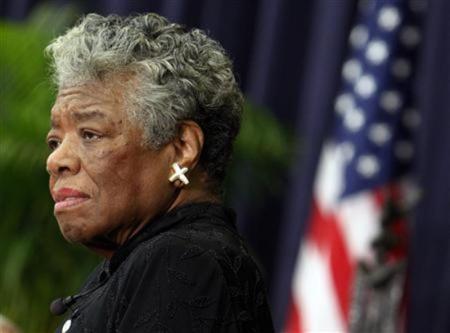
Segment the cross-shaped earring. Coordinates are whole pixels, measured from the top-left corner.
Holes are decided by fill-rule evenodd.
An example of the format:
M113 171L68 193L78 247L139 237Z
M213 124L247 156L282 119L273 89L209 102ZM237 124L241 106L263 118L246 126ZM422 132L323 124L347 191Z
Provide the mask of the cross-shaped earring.
M189 181L185 174L188 170L188 168L186 167L180 168L179 164L178 163L174 163L173 162L172 167L175 172L174 174L170 176L169 181L172 182L177 181L175 180L180 180L184 185L188 185L189 183Z

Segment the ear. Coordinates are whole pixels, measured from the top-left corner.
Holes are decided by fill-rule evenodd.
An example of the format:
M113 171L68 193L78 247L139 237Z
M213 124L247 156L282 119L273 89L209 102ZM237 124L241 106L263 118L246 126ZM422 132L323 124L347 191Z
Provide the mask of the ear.
M203 146L204 142L204 134L202 130L196 122L189 120L181 122L178 126L178 134L176 138L172 141L173 146L175 149L175 159L173 162L179 163L181 167L186 167L190 170L193 170L195 168L199 161Z

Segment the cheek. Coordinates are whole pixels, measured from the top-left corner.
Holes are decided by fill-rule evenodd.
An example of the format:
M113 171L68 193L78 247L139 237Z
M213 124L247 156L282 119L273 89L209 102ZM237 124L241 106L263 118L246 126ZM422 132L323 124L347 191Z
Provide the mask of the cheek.
M100 159L98 164L100 167L102 176L101 178L104 183L102 184L105 188L112 189L120 194L123 191L135 190L134 188L137 184L137 175L140 165L138 161L131 152L123 151L112 154L109 152L103 152L104 159Z
M110 149L101 149L96 152L84 152L84 154L80 154L82 166L80 174L70 184L84 190L91 195L91 201L86 205L77 210L63 214L57 217L60 228L65 238L73 242L82 242L96 236L106 233L120 225L129 216L133 214L133 210L134 200L133 196L139 189L135 183L133 177L133 169L130 165L129 156L127 152ZM50 177L50 183L53 181Z
M104 183L98 185L102 192L103 206L114 205L114 207L108 209L108 214L115 214L122 217L121 220L137 219L137 220L157 214L167 203L170 199L172 187L168 180L168 172L164 167L164 163L156 158L154 159L149 158L143 159L140 158L139 152L131 152L114 156L110 164L110 168L104 172L105 177L101 177ZM115 219L116 215L111 217Z
M126 209L127 206L132 206L135 196L143 190L142 185L137 174L139 169L139 163L133 157L132 152L122 151L102 150L97 153L96 157L89 162L91 167L86 171L98 189L99 203L103 214L109 215L108 212Z
M131 155L124 149L115 149L115 147L111 147L106 149L97 149L90 151L88 150L82 153L81 159L86 173L99 188L101 190L117 186L126 181L129 176L129 171L131 163Z
M97 236L106 234L113 230L118 230L126 227L130 222L150 218L166 206L172 194L172 186L168 181L169 171L164 167L165 163L157 158L149 157L143 158L143 152L125 146L118 149L100 149L87 153L82 157L83 169L85 184L89 184L90 192L93 197L92 203L75 219L61 229L67 238L73 241L85 240Z

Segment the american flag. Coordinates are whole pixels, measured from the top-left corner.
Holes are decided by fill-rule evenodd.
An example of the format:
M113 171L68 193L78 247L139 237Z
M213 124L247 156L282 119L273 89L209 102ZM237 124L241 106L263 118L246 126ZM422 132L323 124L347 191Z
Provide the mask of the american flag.
M357 274L360 261L375 266L380 263L373 248L373 242L383 234L382 222L386 206L392 201L403 204L406 195L405 186L414 158L414 134L420 124L420 115L413 101L413 86L417 50L421 42L420 22L425 10L426 0L414 1L381 1L360 1L349 37L348 55L343 64L341 87L335 98L335 111L329 137L325 140L316 174L309 225L300 247L292 285L292 300L284 332L327 332L370 331L361 321L371 321L370 315L361 307L374 305L379 314L376 320L387 320L386 316L392 316L393 322L398 319L394 306L400 307L402 297L397 285L397 292L389 294L384 303L378 298L378 303L373 299L357 300ZM397 324L390 326L371 326L374 332L383 327L394 330ZM394 307L382 307L393 302ZM403 291L403 278L400 283ZM393 259L385 256L383 260Z

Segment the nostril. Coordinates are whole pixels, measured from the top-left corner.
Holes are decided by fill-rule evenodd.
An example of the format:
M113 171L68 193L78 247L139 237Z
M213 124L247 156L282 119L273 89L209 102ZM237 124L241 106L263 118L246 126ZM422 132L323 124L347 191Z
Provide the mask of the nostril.
M69 170L69 167L62 165L58 167L58 173L63 173L68 170Z
M56 159L55 158L54 156L53 158L48 160L46 167L46 171L51 175L55 176L64 174L65 173L70 172L72 169L75 170L75 168L73 161L69 160L65 158L59 159L60 158Z

